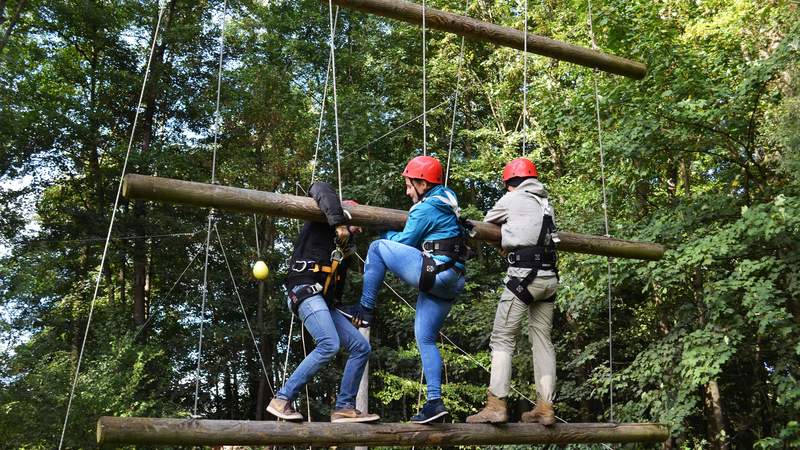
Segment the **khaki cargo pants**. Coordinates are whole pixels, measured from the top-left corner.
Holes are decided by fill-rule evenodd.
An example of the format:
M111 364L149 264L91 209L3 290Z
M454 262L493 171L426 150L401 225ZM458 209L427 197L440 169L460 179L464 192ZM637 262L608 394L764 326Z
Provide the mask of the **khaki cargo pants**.
M497 309L490 342L492 353L491 373L489 389L496 397L505 398L509 393L512 368L512 356L515 348L517 331L526 315L528 319L528 328L533 357L533 364L537 398L550 402L554 400L556 378L555 353L551 338L554 303L541 301L554 297L558 287L558 280L556 276L538 276L527 288L535 300L531 305L527 305L516 297L512 292L505 288L501 296Z

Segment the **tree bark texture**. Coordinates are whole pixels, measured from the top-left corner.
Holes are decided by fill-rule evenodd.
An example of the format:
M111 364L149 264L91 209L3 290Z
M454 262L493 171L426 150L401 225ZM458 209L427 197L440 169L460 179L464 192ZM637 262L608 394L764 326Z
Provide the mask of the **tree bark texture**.
M134 445L307 445L319 446L348 445L421 446L535 444L661 442L669 438L666 426L659 424L612 424L608 423L570 424L557 424L548 428L538 424L515 423L497 426L485 424L434 424L390 423L368 424L349 423L337 424L322 422L298 423L267 421L251 421L100 417L97 426L97 444Z
M642 63L579 46L528 33L527 38L527 51L533 53L636 79L643 79L648 68ZM426 26L430 28L453 33L472 39L521 50L525 50L525 35L523 31L490 23L448 12L426 7L424 11ZM336 5L406 22L421 26L423 18L423 10L420 4L399 0L332 0Z
M324 221L324 217L313 198L282 194L141 175L128 174L123 181L123 196L133 199L145 199L204 207L208 207L306 220ZM559 251L574 252L635 259L657 260L663 257L664 248L661 244L632 241L560 231L558 235L561 241L556 245ZM408 212L392 209L360 205L346 207L352 216L351 224L384 229L403 229ZM500 227L491 223L472 221L476 239L492 242L500 242Z

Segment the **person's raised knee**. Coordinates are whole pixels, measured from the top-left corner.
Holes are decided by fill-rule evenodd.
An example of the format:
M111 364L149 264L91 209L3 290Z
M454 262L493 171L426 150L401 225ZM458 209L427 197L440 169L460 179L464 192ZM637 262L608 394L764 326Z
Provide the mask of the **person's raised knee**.
M340 346L340 342L338 337L329 337L318 341L316 349L319 355L323 360L328 361L334 358L338 352Z
M351 344L350 353L358 355L366 355L370 353L372 349L370 343L364 339L356 340Z

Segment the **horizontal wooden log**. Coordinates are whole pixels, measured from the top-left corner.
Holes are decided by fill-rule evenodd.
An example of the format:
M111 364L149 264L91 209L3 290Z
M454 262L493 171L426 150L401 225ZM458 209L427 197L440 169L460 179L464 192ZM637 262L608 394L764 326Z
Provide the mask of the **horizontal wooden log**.
M216 185L134 174L127 174L123 181L123 196L132 199L143 199L213 208L315 221L326 221L313 198ZM558 235L561 241L556 245L559 251L573 252L634 259L657 260L663 256L664 247L659 244L618 239L560 231ZM402 229L408 216L406 211L371 206L359 205L345 208L352 214L351 224L381 229ZM492 242L500 242L500 227L491 223L471 221L475 227L477 239Z
M647 66L639 62L529 33L527 37L527 51L533 53L640 80L646 75ZM426 27L452 33L476 40L521 50L525 50L525 35L523 31L490 23L448 12L426 7L425 12ZM331 0L336 5L406 22L421 26L423 14L422 5L402 0Z
M627 424L593 423L559 424L549 427L536 424L515 423L496 426L485 424L431 424L387 423L369 424L316 422L306 423L291 423L287 422L146 418L101 417L97 424L97 444L128 445L287 445L308 446L360 445L381 446L442 446L471 445L605 443L662 442L668 438L668 428L659 424Z

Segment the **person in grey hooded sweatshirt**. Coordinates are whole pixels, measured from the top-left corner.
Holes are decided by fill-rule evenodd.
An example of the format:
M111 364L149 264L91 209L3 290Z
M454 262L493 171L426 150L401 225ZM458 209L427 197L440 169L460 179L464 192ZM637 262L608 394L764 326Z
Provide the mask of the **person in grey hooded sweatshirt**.
M554 348L551 337L554 302L559 282L557 273L555 244L557 240L553 214L544 185L539 181L536 167L529 159L519 158L508 163L502 173L507 192L486 215L484 220L501 226L501 246L509 264L505 281L506 285L497 308L490 343L492 357L490 381L486 406L482 411L467 418L467 423L503 423L508 421L506 398L509 393L512 368L512 356L516 342L516 334L526 315L532 349L537 402L534 410L523 413L521 422L538 422L544 425L551 425L556 421L552 403L554 398L556 377Z

